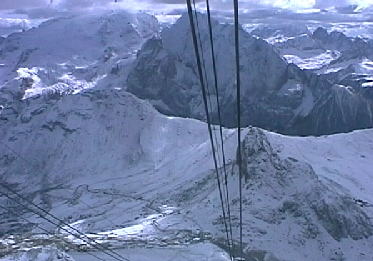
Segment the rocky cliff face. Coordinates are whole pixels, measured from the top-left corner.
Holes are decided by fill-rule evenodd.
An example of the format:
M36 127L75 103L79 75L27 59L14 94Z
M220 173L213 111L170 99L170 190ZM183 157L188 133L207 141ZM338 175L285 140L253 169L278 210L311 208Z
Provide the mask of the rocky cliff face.
M342 57L340 59L344 60L365 57L371 59L373 58L373 52L372 47L373 42L371 40L367 41L362 39L358 37L354 38L348 37L341 32L333 31L329 34L324 28L320 27L313 32L312 37L319 45L327 49L333 49L338 50L342 53Z
M204 115L199 84L195 69L195 61L191 39L188 19L185 15L172 27L163 31L160 39L153 39L146 43L138 55L138 61L128 80L128 90L142 98L148 98L164 113L193 117L203 119ZM263 99L255 100L255 96L267 96L278 91L287 81L287 65L271 46L262 40L254 38L241 31L242 43L241 54L244 58L242 64L242 71L251 73L243 73L242 80L244 86L242 95L244 120L248 118L248 112L254 110L260 110L256 113L250 113L251 121L255 122L266 121L263 117L259 117L258 112L264 116L271 110ZM235 122L234 114L235 110L233 104L235 100L234 53L233 27L224 25L214 22L215 31L216 49L218 68L220 102L223 108L223 121L225 126L234 126ZM216 105L214 101L215 94L211 68L211 55L208 42L207 27L204 16L199 16L199 20L205 65L207 69L209 96L212 101L212 110L216 117ZM266 106L261 109L257 108L256 102ZM284 110L290 109L285 105Z
M270 256L276 260L302 260L311 257L315 259L353 259L353 251L345 251L337 247L345 241L350 242L352 249L360 249L359 243L369 241L373 233L373 225L370 219L372 214L359 206L351 194L346 194L337 189L338 185L328 186L321 180L320 171L316 172L308 162L292 157L283 157L275 144L287 149L287 144L274 142L278 137L257 128L250 128L245 130L245 136L242 143L243 153L243 167L245 180L243 184L243 210L244 238L248 238L250 242L246 241L245 253L248 260L267 260ZM223 222L216 185L212 180L213 176L200 177L193 185L186 186L175 199L183 205L191 206L192 215L200 217L208 216L223 227ZM228 186L230 193L230 204L233 234L237 240L239 224L238 174L237 167L234 163L227 167L229 174ZM196 221L204 227L210 226L201 218ZM322 254L313 252L313 248L323 249ZM259 251L265 244L268 251ZM211 205L216 207L211 209ZM291 223L291 228L287 226Z
M273 209L273 206L282 202L282 206L278 210L278 214L283 213L298 220L304 226L305 237L317 237L321 230L325 230L336 240L340 240L344 238L360 239L370 237L373 233L373 226L369 218L358 206L352 199L345 196L336 194L329 188L322 183L310 165L304 163L293 158L281 159L273 148L265 134L261 129L250 129L243 143L244 169L248 189L253 192L249 198L253 202L258 202L271 195L275 201L267 200L263 200L268 204L265 209ZM275 222L276 213L271 220ZM342 209L344 214L340 215Z
M319 27L313 33L309 31L302 32L291 29L295 26L288 25L284 28L291 28L287 31L291 34L287 35L283 30L273 30L272 27L260 27L251 33L264 38L278 48L281 54L288 62L297 64L300 68L315 72L320 75L327 81L333 84L341 85L366 98L371 101L373 96L372 82L373 72L372 60L373 40L365 39L358 37L350 37L341 32L335 31L328 32L325 28Z
M322 28L318 28L312 35L313 39L319 44L324 47L330 49L338 50L341 55L328 66L321 71L321 73L325 74L328 81L340 85L350 88L353 92L358 93L371 102L373 98L373 49L373 40L364 40L360 38L351 38L339 32L334 32L328 33Z
M341 94L338 88L328 81L312 73L308 73L285 61L273 46L263 40L256 38L241 30L241 43L240 50L241 54L242 108L242 121L245 126L252 125L287 134L306 135L317 135L347 131L372 126L372 116L370 112L373 107L372 102L358 92L351 91L346 95ZM160 38L155 38L148 41L139 52L136 63L128 78L128 90L141 98L150 100L157 109L166 114L204 119L204 113L199 83L196 70L188 18L184 15L175 25L163 30ZM233 27L229 25L224 25L214 21L214 34L219 82L219 97L222 108L223 125L233 127L236 123L236 114L235 77ZM210 107L213 117L213 121L217 124L216 94L214 90L211 57L205 16L199 15L200 38L203 49L207 80L209 89ZM332 122L323 122L328 125L325 129L316 119L325 119L330 117L336 120ZM342 95L348 106L342 106L334 100L340 100ZM364 115L363 119L350 118L346 120L349 115L356 115L357 111L359 116Z

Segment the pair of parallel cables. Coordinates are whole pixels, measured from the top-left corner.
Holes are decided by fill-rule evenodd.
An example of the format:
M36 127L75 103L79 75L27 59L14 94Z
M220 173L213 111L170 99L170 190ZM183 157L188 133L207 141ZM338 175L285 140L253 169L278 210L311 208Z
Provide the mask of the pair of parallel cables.
M201 53L203 56L202 41L199 36L200 46L198 46L198 40L193 15L193 10L191 0L186 0L187 4L188 12L192 34L194 50L197 62L197 66L202 92L203 100L211 145L213 154L213 158L216 174L222 210L230 256L233 260L233 255L232 251L233 243L229 197L229 192L228 188L223 136L221 116L219 101L218 83L213 36L209 0L206 0L207 12L211 50L216 98L218 114L218 118L220 129L220 136L223 161L224 179L226 194L226 203L224 203L224 197L219 175L217 158L216 153L216 149L208 105L207 88L206 89L208 79L204 77L199 48L201 48ZM237 162L239 169L239 190L240 234L239 236L241 257L243 255L242 228L242 166L241 143L240 85L239 37L238 10L238 0L233 0L234 6L235 42L236 71L237 105L237 139L238 145ZM3 184L0 185L4 188L11 192L26 202L32 205L43 212L45 216L36 212L27 206L21 203L7 194L1 193L4 196L31 211L51 223L63 229L64 229L50 219L45 217L50 216L61 223L77 232L82 240L119 261L128 260L119 254L111 250L106 248L93 240L94 244L92 244L91 240L84 234L67 224L57 217L51 214L42 208L24 198L24 197ZM194 14L196 18L197 29L199 35L198 18L195 7L195 0L193 0L194 10ZM202 58L204 71L206 76L206 71L204 58ZM77 235L72 234L73 236L77 237ZM100 250L97 246L101 246ZM225 205L227 205L227 212ZM228 214L228 223L227 221Z
M12 202L13 202L34 214L68 234L74 237L79 239L94 249L100 251L114 259L118 261L130 261L129 259L123 256L117 252L107 247L101 243L96 240L89 237L85 234L56 216L52 214L40 206L34 203L30 200L23 196L15 190L10 187L10 186L0 182L0 188L4 189L6 190L0 191L0 196L5 197ZM23 161L33 167L33 163L28 160L20 155L14 150L6 144L0 141L1 144ZM22 217L14 211L9 208L0 205L0 207L10 213L12 213L28 223L33 224L29 221L27 219ZM94 254L88 252L86 253L102 261L106 260ZM39 225L37 225L41 230L49 234L47 230L43 228ZM70 243L65 240L67 243Z
M223 161L224 181L226 195L223 195L223 191L220 179L219 170L216 153L216 145L214 140L208 102L211 104L210 98L208 95L208 83L202 41L200 34L198 18L194 0L192 5L192 0L186 0L190 24L194 49L201 88L209 135L212 151L221 205L230 257L233 261L233 243L231 219L229 195L225 158L223 134L219 97L217 72L215 55L211 17L211 13L209 0L206 0L207 15L208 23L212 62L218 116L218 120L220 128L220 138ZM235 46L236 74L237 120L237 140L238 146L237 161L239 172L239 220L240 224L239 229L239 247L241 258L243 255L243 251L242 208L242 165L241 142L241 107L240 103L241 87L240 77L239 36L238 7L238 0L233 0L234 8L234 24ZM214 108L210 105L211 110ZM224 204L224 196L226 201Z

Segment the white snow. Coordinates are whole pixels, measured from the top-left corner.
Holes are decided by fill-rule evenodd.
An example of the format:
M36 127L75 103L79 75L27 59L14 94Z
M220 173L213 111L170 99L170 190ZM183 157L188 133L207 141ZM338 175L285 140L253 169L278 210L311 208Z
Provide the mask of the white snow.
M1 17L3 14L0 13L0 36L6 37L12 33L26 31L24 30L29 30L34 27L36 27L43 22L47 20L45 19L33 19L14 17Z
M163 24L174 24L181 16L182 15L176 14L156 14L155 16L160 23Z
M30 155L35 162L48 158L43 169L48 175L48 183L66 184L64 189L50 190L47 194L51 201L53 213L64 219L71 215L72 224L90 237L102 242L125 242L130 245L141 243L152 247L189 244L203 240L198 231L209 233L214 238L222 238L225 234L220 221L219 202L208 135L206 125L200 121L160 115L148 104L121 90L91 90L63 97L40 114L24 111L15 120L26 117L25 112L33 115L30 120L9 129L1 140L8 141L16 134L17 140L7 143L23 155ZM279 152L282 157L292 157L311 165L316 174L331 191L369 202L373 197L371 186L373 179L370 166L373 159L373 134L370 130L317 138L288 137L265 131L275 152ZM271 224L273 211L281 206L285 199L274 201L275 191L283 188L272 180L273 175L268 168L263 170L271 184L266 183L260 193L261 200L245 206L245 240L250 246L249 250L261 249L282 258L288 256L290 260L329 260L334 248L351 246L342 252L348 257L356 258L360 252L368 253L370 248L368 240L353 241L349 237L338 243L325 232L320 231L317 239L308 239L302 236L302 226L297 219L290 217L280 223ZM236 130L225 129L224 133L226 160L231 163L235 161L237 144ZM51 185L43 183L41 175L28 176L26 192L31 188L45 190ZM309 179L292 185L285 193L294 193L293 188L300 193L306 193L315 180ZM229 183L232 201L237 199L237 175L229 164ZM27 173L4 177L8 182L16 183L24 181ZM45 104L31 98L28 110L40 111ZM84 245L79 239L69 236L69 241ZM237 204L232 204L232 212L237 217ZM188 255L193 255L194 245L190 245ZM2 155L9 157L11 152L1 150ZM316 220L312 214L305 213L308 219ZM296 169L291 169L292 177L296 179ZM145 249L141 249L140 253L151 254ZM324 250L319 250L319 244L324 244ZM11 168L19 168L16 161ZM233 228L237 233L237 223ZM292 237L287 239L290 230ZM298 169L302 175L304 169ZM252 197L246 191L245 196ZM38 155L32 154L37 149ZM180 230L186 233L179 235ZM243 135L249 130L245 129Z
M158 28L151 17L112 13L98 16L86 16L50 21L31 31L9 39L7 47L18 46L20 51L8 51L0 61L1 81L14 79L20 82L27 82L24 99L33 98L13 109L17 112L6 114L9 119L0 129L0 139L35 164L35 170L24 163L13 159L11 152L0 149L0 171L11 169L19 175L3 175L4 180L18 185L24 194L39 192L35 200L47 199L53 213L69 221L72 226L100 242L122 242L138 244L133 248L118 250L133 261L190 260L223 261L229 260L226 252L204 239L202 232L217 240L225 236L221 220L210 145L206 125L200 121L160 115L147 103L125 92L125 86L119 85L124 79L113 76L110 72L113 68L123 69L120 75L126 75L126 69L144 39L156 34ZM247 183L245 189L245 204L244 240L250 251L264 251L264 261L276 260L273 255L292 261L331 260L330 256L346 255L349 260L369 261L372 250L371 238L356 241L346 237L338 242L322 229L316 238L304 237L303 222L322 227L309 221L317 220L314 213L302 212L304 220L289 215L281 220L276 219L276 211L285 200L293 200L293 193L306 193L319 179L334 193L373 204L373 174L370 167L373 157L373 129L350 133L319 137L290 137L264 131L274 150L284 159L290 157L309 164L317 176L317 180L309 179L293 184L298 169L300 177L305 177L302 168L289 170L290 191L281 191L280 183L271 183L271 169L262 169L264 183ZM232 212L235 216L233 230L237 229L237 201L237 178L235 166L237 144L236 129L224 129L225 151L229 169L229 187L232 194ZM329 50L319 55L303 58L294 54L285 55L288 61L296 63L305 69L320 69L338 57L339 53ZM28 252L19 252L0 261L34 261L55 260L59 252L27 247ZM294 92L305 91L303 102L297 109L297 114L306 116L315 103L311 91L298 83L290 82L284 86L284 91ZM71 89L71 94L56 100L45 101L34 97L45 91L63 92ZM373 62L367 59L358 64L365 73L372 73ZM258 185L262 198L251 202L255 195L249 195L251 185ZM78 261L93 260L88 254L72 252L72 256ZM177 15L160 14L163 23L172 23ZM71 236L66 236L72 243L84 245L83 241ZM114 88L100 88L103 79L112 84ZM173 37L168 44L172 46L185 40ZM12 245L16 240L10 238L0 241L1 244ZM150 249L138 246L140 240ZM371 218L373 211L363 209ZM39 46L47 46L42 50L32 50ZM59 184L59 188L51 188L51 184ZM334 197L325 200L333 204ZM45 234L33 238L48 238ZM16 75L10 71L17 66ZM62 260L72 260L62 255ZM268 162L268 158L263 158L261 162ZM123 41L121 33L127 37Z
M373 61L370 60L366 58L364 59L363 60L360 65L361 69L362 74L363 73L372 74L373 76Z
M128 68L135 58L136 52L146 39L158 33L159 28L156 18L145 13L131 14L123 11L115 12L100 12L77 15L72 14L68 17L62 17L49 20L30 30L18 34L14 34L4 39L1 45L2 53L0 61L0 85L5 84L14 89L20 88L26 91L24 98L28 98L40 93L53 91L60 92L76 93L84 89L91 88L98 85L121 87L125 83ZM27 79L30 86L22 86L26 83L21 79Z
M267 42L273 45L277 43L282 43L295 38L296 37L287 37L281 34L279 34L265 39Z
M373 191L372 187L373 181L373 174L371 164L373 160L373 130L363 130L350 133L318 137L289 137L272 133L267 134L271 142L280 152L283 157L290 157L304 161L310 164L314 169L317 175L331 186L336 186L343 191L347 191L351 197L364 200L372 203L373 195Z
M337 59L340 55L341 54L336 51L328 50L324 53L320 54L316 56L306 58L302 58L296 55L292 55L290 54L283 55L284 57L288 62L289 63L293 63L297 65L301 68L304 69L315 70L323 68L323 67L328 65L333 61Z
M367 39L372 39L373 37L372 28L373 30L373 22L369 21L351 22L346 21L344 22L333 22L326 25L330 27L329 31L337 31L342 32L348 36L351 37L359 37Z
M157 247L153 248L138 248L119 250L119 253L132 261L164 261L168 260L177 261L198 261L196 260L205 261L229 261L230 257L223 251L219 248L212 244L206 243L202 243L184 247L165 247L161 248ZM92 257L87 254L83 253L72 253L71 256L77 261L91 261ZM110 261L115 260L103 254L98 255L106 260Z
M0 261L75 261L70 256L54 247L46 247L40 248L42 247L38 248L32 248L27 251L20 252L0 258Z

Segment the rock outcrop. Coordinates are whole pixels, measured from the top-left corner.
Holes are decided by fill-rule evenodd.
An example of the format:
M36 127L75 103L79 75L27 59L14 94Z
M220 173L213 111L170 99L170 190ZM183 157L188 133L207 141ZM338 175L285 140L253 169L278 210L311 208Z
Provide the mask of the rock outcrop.
M258 214L263 215L263 211L260 213L259 209L266 209L266 212L274 214L273 219L266 220L271 223L282 222L283 218L294 218L303 227L304 236L310 238L316 238L321 232L321 230L325 230L336 240L341 240L344 238L351 238L355 240L367 238L373 235L373 225L368 217L351 198L336 193L321 182L310 165L292 158L285 159L281 159L272 147L263 131L255 128L251 128L243 141L243 164L247 187L250 194L246 199L252 202L252 208L258 208ZM264 208L262 204L267 204Z

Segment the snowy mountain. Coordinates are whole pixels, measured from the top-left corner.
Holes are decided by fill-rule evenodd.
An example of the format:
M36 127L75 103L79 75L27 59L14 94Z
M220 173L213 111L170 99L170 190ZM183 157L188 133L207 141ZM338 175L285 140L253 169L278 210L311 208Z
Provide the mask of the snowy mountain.
M143 13L112 12L102 11L52 19L35 28L0 38L0 182L61 219L59 228L40 217L27 201L25 207L3 196L0 203L0 261L92 261L91 253L106 260L114 260L101 251L96 251L80 239L67 233L74 233L64 222L83 232L86 236L114 249L132 261L196 260L229 261L229 257L211 148L204 113L192 46L188 18L184 15L175 24L159 25L153 16ZM242 108L244 124L266 128L244 127L242 139L244 180L243 195L243 223L244 259L251 261L306 261L353 260L370 261L373 254L373 199L371 163L373 159L373 129L354 130L373 127L371 81L371 41L321 29L313 30L301 24L285 25L273 24L257 27L248 33L241 29ZM217 55L220 99L222 105L224 126L235 126L235 85L232 25L213 21L215 47ZM234 244L236 255L239 235L239 209L237 153L237 129L223 128L226 163L223 167L221 154L218 158L219 175L226 167ZM198 15L206 68L211 68L211 57L205 16ZM216 124L215 92L211 72L207 71L213 118ZM352 132L318 137L286 136L269 130L294 135L317 135L356 130ZM0 192L16 197L1 185ZM213 126L213 134L219 135L219 127Z
M319 74L327 74L330 82L341 85L354 87L355 91L362 93L368 97L372 96L366 94L372 92L370 88L373 75L372 65L373 53L373 41L370 39L364 39L360 37L351 37L339 31L334 31L328 32L324 27L318 27L313 33L304 25L294 25L284 24L278 25L261 26L250 32L264 39L278 48L282 56L290 63L294 63L303 69L312 70Z
M75 93L88 88L126 87L128 82L129 91L141 98L149 99L157 109L166 114L200 119L204 118L197 74L191 67L195 61L189 31L189 24L185 16L174 25L163 30L160 38L150 39L141 49L136 58L137 51L145 40L158 34L159 27L154 17L142 13L130 14L123 12L102 12L88 15L57 18L43 23L38 27L22 33L15 33L2 40L0 58L0 102L2 106L16 99L27 98L44 93ZM300 25L291 27L285 26L270 26L257 28L253 33L267 39L286 32L287 41L271 45L242 31L242 62L243 102L244 106L243 119L245 125L252 125L287 134L316 135L350 131L356 129L372 127L372 95L370 89L371 75L370 60L364 56L344 61L350 50L345 51L340 48L328 50L337 37L327 33L322 37L321 29L309 36L307 27ZM230 116L235 112L234 71L232 26L221 24L216 21L214 23L218 57L219 89L223 106L223 122L225 126L234 126L236 120ZM200 26L206 66L211 69L210 51L205 17L200 16ZM215 95L211 70L208 74L213 120L217 122ZM295 66L286 62L284 58L304 68L320 68L316 73L327 74L320 76L301 70ZM314 57L301 59L290 53L311 53ZM350 46L350 38L341 36L345 44L339 45ZM345 65L345 69L336 74L336 69L341 63ZM360 50L359 43L367 43L363 41L356 41L356 50ZM363 48L368 52L372 48ZM296 51L288 52L291 48Z
M286 134L307 135L318 135L350 131L356 129L373 127L373 116L371 112L373 108L373 101L348 87L333 83L311 72L304 71L295 65L287 63L273 46L262 40L252 36L241 29L241 44L240 51L242 58L241 66L242 84L242 120L244 125L251 125ZM139 52L137 60L128 77L128 90L143 99L147 99L161 112L170 115L203 119L204 112L197 73L194 69L195 63L188 18L184 15L171 27L162 31L161 37L148 40ZM216 48L220 101L222 105L222 120L224 125L230 127L235 126L236 119L231 116L235 114L235 90L233 26L228 24L221 24L214 20L214 36ZM199 14L199 26L204 55L209 91L214 122L217 122L217 114L213 76L206 17ZM294 31L300 30L296 27Z
M12 96L21 96L26 98L46 92L69 93L75 93L84 89L96 86L120 86L121 81L125 83L128 67L134 58L136 51L141 45L144 40L158 32L158 22L153 16L143 13L132 14L122 11L115 12L101 12L57 18L44 22L40 26L21 33L14 33L0 41L0 105L12 100Z
M137 247L146 244L155 251L159 246L177 244L194 246L200 242L203 248L209 248L209 244L214 243L226 250L219 198L213 166L210 146L205 123L195 120L169 117L161 115L149 104L122 90L114 89L101 90L91 89L72 96L44 96L23 100L2 112L1 142L8 146L0 151L1 182L20 192L30 200L90 235L108 240L115 245L124 240L128 246ZM283 136L254 128L244 129L243 147L245 178L244 201L244 232L245 252L248 259L267 260L330 260L344 257L348 260L368 260L372 253L372 211L359 203L371 201L371 179L369 163L372 159L372 130L319 138L300 138ZM236 155L236 130L225 129L224 134L228 171L233 231L236 241L238 234L238 203ZM1 212L1 232L41 231L10 213ZM11 201L2 199L6 205L30 220L58 234L65 234ZM27 159L16 157L13 150ZM72 245L80 242L70 237ZM355 165L361 168L351 171Z

